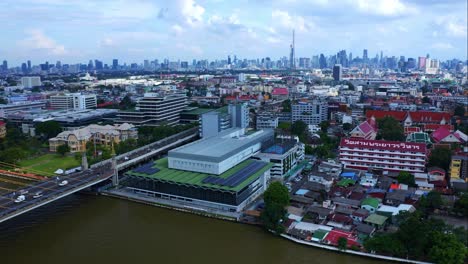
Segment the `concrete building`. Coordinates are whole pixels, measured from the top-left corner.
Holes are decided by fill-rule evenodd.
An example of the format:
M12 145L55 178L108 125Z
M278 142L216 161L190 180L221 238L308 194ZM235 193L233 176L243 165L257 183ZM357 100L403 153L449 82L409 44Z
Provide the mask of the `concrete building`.
M258 114L256 118L256 128L257 130L264 129L274 129L278 127L279 122L279 118L276 116L272 114Z
M68 145L71 153L86 151L86 143L91 141L96 144L108 146L112 144L116 144L127 139L137 139L138 135L138 130L132 125L126 124L110 126L112 125L103 126L97 125L91 125L84 128L68 131L61 132L56 137L49 139L49 150L52 152L56 152L59 146L64 144Z
M179 93L159 92L161 93L145 93L143 98L138 100L136 106L135 111L123 111L118 114L118 120L115 121L121 123L130 123L136 125L163 125L161 124L173 125L179 123L181 113L187 105L187 99L185 94Z
M228 107L228 112L231 116L231 125L232 127L243 128L247 128L249 125L249 109L247 103L240 103L236 104L230 104Z
M323 121L327 121L328 111L328 105L325 101L317 100L312 100L310 101L301 101L292 105L292 122L300 120L304 122L309 125L315 125L319 124Z
M366 170L373 168L392 171L424 172L428 151L425 143L409 143L379 140L369 140L349 138L350 139L344 138L341 141L339 151L339 159L345 168L350 168Z
M38 76L31 76L27 77L22 77L21 79L21 83L24 88L31 88L37 86L41 86L41 78Z
M200 137L206 138L218 135L222 131L231 128L231 114L215 111L204 113L201 117L200 130Z
M245 134L245 130L241 128L231 128L220 133L216 136L202 139L193 143L188 144L172 150L168 152L168 164L169 168L174 169L213 174L219 175L243 161L249 158L261 149L262 143L272 139L274 134L273 130L262 130L254 132L250 134Z
M340 64L335 64L333 68L333 79L336 81L341 81L342 79L342 65Z
M46 104L46 102L42 101L37 101L31 102L27 101L25 102L21 102L10 104L0 104L0 118L4 118L8 117L8 115L22 111L35 110L39 110L45 108Z
M451 162L449 170L450 174L450 180L451 182L460 181L468 182L468 155L464 154L466 155L456 155L452 156Z
M95 94L88 94L73 93L69 94L63 94L55 95L50 97L50 104L53 109L59 109L70 110L74 109L77 110L82 109L80 110L87 109L93 109L97 108L97 98Z

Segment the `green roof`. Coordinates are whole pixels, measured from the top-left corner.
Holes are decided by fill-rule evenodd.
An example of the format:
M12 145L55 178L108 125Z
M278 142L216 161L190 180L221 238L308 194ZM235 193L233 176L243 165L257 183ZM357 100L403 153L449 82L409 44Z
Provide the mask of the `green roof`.
M370 198L366 198L362 200L361 205L361 206L366 205L376 208L378 208L379 202L380 201L376 198L368 197Z
M323 238L328 234L328 231L320 229L319 229L314 232L312 237L320 241L324 239Z
M378 226L383 225L388 218L384 216L376 214L371 214L365 219L365 223L366 222L373 224L380 225Z
M343 179L341 180L337 183L338 186L347 187L350 185L353 185L357 182L351 179Z
M206 177L211 176L223 178L227 178L256 160L246 160L233 167L220 175L216 175L173 169L168 168L168 157L157 160L154 163L156 164L152 167L160 170L153 174L149 175L132 171L128 172L127 175L156 179L162 181L208 188L219 190L223 190L237 192L254 181L266 171L270 169L273 165L272 163L266 163L264 167L252 175L236 186L232 187L202 182Z
M432 143L428 134L423 132L416 132L408 135L406 139L407 142L420 143L430 144Z

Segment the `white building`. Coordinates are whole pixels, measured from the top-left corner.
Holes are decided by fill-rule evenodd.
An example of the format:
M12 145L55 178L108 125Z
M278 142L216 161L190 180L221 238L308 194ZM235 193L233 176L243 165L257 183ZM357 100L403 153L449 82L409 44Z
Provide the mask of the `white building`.
M304 122L309 125L315 125L319 124L323 121L327 121L328 111L328 105L325 101L313 100L308 102L300 102L296 104L292 104L292 122L300 120Z
M21 79L21 83L23 87L27 88L31 88L37 86L41 86L41 78L38 76L30 76L28 77L22 77Z
M92 109L97 108L97 99L95 94L88 94L84 95L79 93L72 93L68 94L61 94L50 97L50 101L51 107L55 109L76 110Z

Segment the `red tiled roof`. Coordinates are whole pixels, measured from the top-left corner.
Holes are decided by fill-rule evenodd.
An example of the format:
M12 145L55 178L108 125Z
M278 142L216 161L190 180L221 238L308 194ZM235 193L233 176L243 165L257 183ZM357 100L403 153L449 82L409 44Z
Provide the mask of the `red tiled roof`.
M288 89L286 88L274 88L272 92L272 95L288 95Z
M423 122L440 123L443 119L447 122L449 121L451 117L449 113L445 112L437 112L421 111L418 111L414 112L409 112L410 117L413 122Z
M331 230L324 239L324 241L328 242L330 244L334 245L338 245L338 241L340 237L342 237L346 238L348 243L348 247L353 246L360 246L360 244L358 241L358 239L353 233L339 230Z
M404 127L404 134L406 135L417 132L420 132L420 128L418 127Z
M366 118L368 119L372 117L373 117L376 119L378 119L383 118L388 116L392 117L401 122L406 118L407 114L407 112L401 111L394 111L374 110L367 110L366 113Z
M434 131L441 127L444 127L450 131L453 131L454 128L453 125L447 124L425 124L423 128L425 132L430 131Z
M431 134L431 136L436 142L440 142L441 140L445 138L451 134L449 130L448 129L444 127L441 127L439 128Z
M352 218L349 217L345 215L333 213L333 214L328 215L327 218L330 222L331 221L339 223L349 224L353 222Z
M419 152L426 153L427 149L425 143L413 143L393 141L377 140L369 140L350 138L342 138L340 143L340 147L344 147L355 148L355 147L370 148L382 150L390 150L403 151L405 150L413 152Z

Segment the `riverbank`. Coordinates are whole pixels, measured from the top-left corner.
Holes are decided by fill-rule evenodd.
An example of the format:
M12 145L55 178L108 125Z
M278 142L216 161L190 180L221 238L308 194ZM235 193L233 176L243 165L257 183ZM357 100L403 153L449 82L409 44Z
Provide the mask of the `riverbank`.
M240 214L234 213L209 211L201 208L196 208L192 206L186 206L182 203L178 201L161 199L153 197L147 197L117 189L113 189L100 192L102 195L106 196L130 201L172 210L199 215L201 216L242 223L247 224L249 223L239 222ZM281 234L281 237L298 244L324 249L338 253L350 254L362 257L372 258L382 260L404 263L421 264L430 264L432 263L405 259L392 257L362 252L360 251L349 250L343 251L333 246L298 239L286 234Z
M405 263L422 264L432 264L429 262L425 262L406 259L392 257L381 255L367 253L359 251L349 250L343 251L339 249L336 247L322 244L303 240L297 239L286 234L281 234L280 236L293 242L305 245L319 248L333 251L346 254L351 254L366 257L397 262Z

